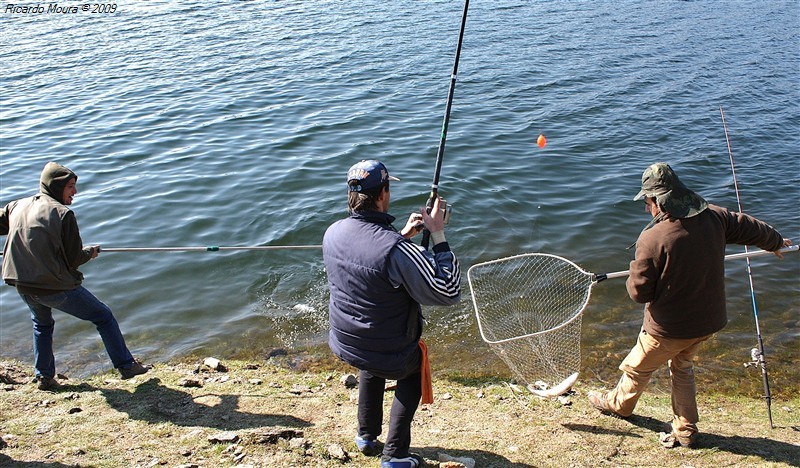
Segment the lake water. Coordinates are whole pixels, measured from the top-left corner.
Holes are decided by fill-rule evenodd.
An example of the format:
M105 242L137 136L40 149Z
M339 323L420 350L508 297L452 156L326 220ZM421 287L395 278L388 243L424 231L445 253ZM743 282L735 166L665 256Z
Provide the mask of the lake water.
M403 180L394 185L391 211L401 223L426 200L432 178L463 4L459 1L141 2L118 4L114 14L0 14L0 68L2 75L0 204L35 193L42 165L54 159L79 173L79 192L73 205L85 243L112 247L318 245L327 226L346 215L345 171L359 159L378 158ZM633 202L643 169L655 161L669 161L686 184L714 203L736 209L736 197L719 106L725 111L744 210L774 225L786 236L800 242L800 51L800 7L796 1L686 1L539 2L502 0L470 4L439 190L455 209L447 235L464 268L464 300L453 308L426 308L434 371L506 376L509 372L480 339L465 270L474 263L526 252L546 252L564 256L593 272L625 270L634 252L627 250L649 218L640 202ZM300 356L327 356L327 288L320 250L284 249L275 251L108 253L83 266L85 286L113 308L133 353L150 363L191 356L262 358L278 347ZM753 277L774 395L800 392L800 305L800 254L791 254L782 263L770 256L753 261ZM757 397L762 384L756 369L743 367L757 341L744 260L727 265L730 324L702 351L697 370L699 381ZM642 310L627 297L622 279L598 284L584 316L582 380L592 385L614 384L617 364L634 342ZM59 313L55 336L59 371L78 376L105 370L110 366L93 326ZM12 288L1 287L0 355L32 360L30 315ZM549 140L542 150L535 145L540 132Z

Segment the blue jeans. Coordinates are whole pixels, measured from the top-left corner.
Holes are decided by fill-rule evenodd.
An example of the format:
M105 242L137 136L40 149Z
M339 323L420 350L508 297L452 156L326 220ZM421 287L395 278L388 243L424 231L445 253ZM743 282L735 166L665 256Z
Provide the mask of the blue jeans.
M53 333L55 323L52 316L52 309L57 309L83 320L90 321L95 324L114 367L119 368L129 368L133 362L133 358L126 345L118 324L109 307L96 298L93 294L83 287L79 287L75 289L45 296L19 294L31 310L31 316L33 323L33 330L35 365L35 376L40 377L55 377L55 360L53 352Z

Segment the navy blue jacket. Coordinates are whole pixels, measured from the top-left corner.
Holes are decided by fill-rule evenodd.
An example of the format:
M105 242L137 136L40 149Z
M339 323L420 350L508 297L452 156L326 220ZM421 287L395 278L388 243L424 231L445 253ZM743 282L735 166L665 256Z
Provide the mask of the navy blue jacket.
M329 345L336 355L353 366L387 378L401 378L419 369L419 353L418 342L423 330L423 320L420 304L452 305L460 300L460 271L457 260L446 242L434 245L434 253L427 252L400 235L390 223L396 219L384 212L353 212L350 217L336 222L326 230L323 242L323 254L330 292L330 329Z

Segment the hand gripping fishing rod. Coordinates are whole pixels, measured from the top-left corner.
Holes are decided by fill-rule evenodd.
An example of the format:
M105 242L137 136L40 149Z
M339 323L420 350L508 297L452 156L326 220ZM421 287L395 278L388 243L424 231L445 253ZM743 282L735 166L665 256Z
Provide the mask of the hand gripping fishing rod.
M771 395L765 357L765 352L759 322L750 260L748 256L746 269L748 276L757 338L758 348L752 349L751 354L754 364L758 365L761 371L764 389L764 393L763 397L766 402L770 428L774 429L773 420L771 410ZM740 197L735 169L734 160L732 154L730 141L722 105L720 111L728 149L732 173L739 212L743 212ZM745 253L748 253L748 247L744 246Z
M437 155L436 166L433 181L431 187L431 192L426 204L426 209L430 213L438 193L438 186L443 159L447 133L449 122L457 75L458 66L465 28L469 3L469 0L465 0L462 16L460 30L450 82L445 112ZM425 228L421 244L426 249L428 248L430 239L430 231Z

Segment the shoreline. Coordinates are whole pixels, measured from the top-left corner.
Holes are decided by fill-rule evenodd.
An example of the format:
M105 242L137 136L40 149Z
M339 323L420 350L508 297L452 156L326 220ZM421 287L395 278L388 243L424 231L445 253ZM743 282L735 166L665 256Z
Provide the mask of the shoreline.
M241 466L378 466L378 459L361 455L354 446L357 389L348 387L341 370L298 369L286 355L263 360L223 360L219 371L202 364L204 359L158 363L149 373L124 382L112 370L84 379L63 379L64 389L58 392L37 391L28 365L15 360L0 359L0 466L36 466L43 463L53 466L178 466L182 467ZM601 465L672 466L679 465L708 466L735 465L796 466L800 456L800 397L773 401L772 409L776 429L770 429L763 400L712 394L700 386L698 398L701 413L699 449L662 449L657 438L671 412L668 393L655 389L644 394L634 414L628 421L599 414L585 399L586 392L597 388L581 381L562 399L544 399L502 379L434 375L434 404L420 406L413 425L412 450L426 458L427 466L454 467L465 466L445 459L471 459L479 466L594 466ZM391 403L392 391L387 389L385 404Z
M277 360L288 369L304 372L353 372L353 368L341 361L332 354L326 343L285 347L276 346L263 349L226 353L223 346L217 345L199 348L183 355L159 359L133 353L146 364L201 362L207 355L230 361L257 362ZM742 366L743 360L729 360L725 366L712 351L702 350L695 362L695 376L699 393L712 391L719 397L761 399L764 393L762 377L756 366ZM474 355L466 356L451 348L449 343L436 340L430 354L434 379L468 378L478 380L514 381L514 376L506 364L487 348L480 359ZM579 384L589 388L614 387L619 377L618 366L627 353L627 349L611 352L605 349L590 349L583 358L578 380ZM90 351L85 349L79 356L68 355L62 351L58 357L58 371L81 378L89 379L110 372L110 364L105 357L102 346ZM794 384L795 370L790 369L792 363L771 353L768 363L771 393L775 401L789 400L800 398L800 385ZM649 391L669 392L669 371L665 365L654 373L648 386ZM22 362L26 371L33 366L27 359L32 359L32 352L10 355L0 355L0 359Z

